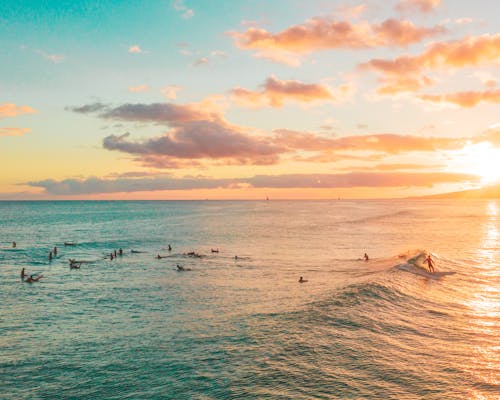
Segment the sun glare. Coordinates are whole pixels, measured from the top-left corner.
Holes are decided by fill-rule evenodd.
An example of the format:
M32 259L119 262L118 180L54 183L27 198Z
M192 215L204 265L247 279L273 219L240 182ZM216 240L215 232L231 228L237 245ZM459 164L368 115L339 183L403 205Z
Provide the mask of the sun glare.
M460 162L460 169L463 169L467 173L478 175L481 179L481 184L486 185L496 183L500 181L500 149L492 146L490 143L486 142L482 143L468 145L461 151Z

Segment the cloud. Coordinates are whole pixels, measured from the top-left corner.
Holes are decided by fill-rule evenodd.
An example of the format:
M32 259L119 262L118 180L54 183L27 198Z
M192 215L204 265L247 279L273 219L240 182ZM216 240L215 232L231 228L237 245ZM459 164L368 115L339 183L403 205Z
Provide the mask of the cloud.
M278 162L278 155L282 150L277 146L264 139L252 137L224 123L216 121L185 121L164 135L139 142L128 141L129 132L119 136L111 135L103 139L103 147L109 150L116 150L134 155L140 155L158 156L166 159L205 159L216 160L225 159L232 163L243 164L270 164Z
M359 17L361 14L365 13L368 9L367 5L365 4L360 4L356 6L354 6L342 5L338 7L336 13L334 14L338 15L343 18L347 19L351 19Z
M136 178L102 179L94 177L84 179L69 179L58 181L50 179L39 181L27 182L26 184L33 187L39 187L44 188L46 192L56 195L76 195L106 193L147 191L170 190L212 189L217 187L224 186L228 183L228 179L214 179L184 178L180 179L160 177L161 178Z
M421 100L437 103L450 103L458 105L465 108L470 108L476 106L481 102L500 103L500 90L489 90L481 92L475 91L469 91L440 95L423 94L418 96Z
M164 87L160 90L164 97L168 99L173 100L177 98L177 92L178 92L183 89L182 88L181 86L174 85L171 85Z
M454 183L466 181L478 182L478 176L467 174L436 172L432 173L378 172L353 172L340 174L297 174L275 175L258 175L247 178L224 179L192 177L176 178L165 177L151 178L132 178L104 179L93 177L85 179L69 179L58 181L51 179L22 183L29 186L43 188L46 193L57 195L76 195L123 192L185 190L249 187L260 188L325 188L382 187L407 187L411 186L430 187L436 184L445 183Z
M397 11L402 12L418 11L422 13L428 13L432 11L440 5L441 0L400 0L395 7Z
M500 147L500 133L499 124L496 124L490 128L485 132L478 136L473 139L472 142L475 143L488 142L496 147Z
M15 117L19 115L26 114L30 114L37 113L37 110L33 109L32 107L26 106L19 106L15 104L11 103L3 103L5 104L0 104L0 118Z
M431 152L439 150L459 149L467 142L468 138L443 138L431 136L417 136L387 133L335 137L308 132L280 129L264 136L254 130L228 123L221 112L209 100L196 104L177 105L166 103L138 104L126 104L114 107L96 103L80 107L74 107L70 110L85 113L95 113L101 119L158 124L169 127L167 131L157 136L141 140L131 140L131 133L104 137L103 148L128 154L141 165L153 168L182 168L193 167L200 168L210 165L265 165L276 164L286 156L297 161L310 162L331 162L346 158L354 159L373 160L388 154L393 155L414 152Z
M258 51L256 57L270 58L276 61L282 59L297 62L296 56L316 51L338 49L362 49L378 47L393 47L406 46L413 43L417 43L427 38L442 34L446 31L441 25L430 28L417 27L412 22L393 19L386 20L380 24L371 24L366 22L354 23L336 20L331 17L315 17L300 25L292 26L279 33L274 34L264 29L255 27L248 28L245 32L228 32L227 34L233 38L236 46L242 49Z
M374 59L359 66L360 69L369 69L379 72L382 76L381 82L385 85L377 89L380 94L393 94L399 91L417 91L423 87L432 84L433 80L423 74L427 71L434 70L446 70L453 68L475 67L498 63L500 59L500 34L492 35L487 34L481 36L469 37L459 40L444 42L436 42L427 47L424 52L416 56L400 56L392 60Z
M270 76L262 86L261 91L252 91L241 88L236 88L231 91L233 97L238 104L253 107L262 107L267 106L278 107L282 107L286 101L293 101L301 103L308 103L322 101L333 101L333 95L328 86L317 84L308 84L293 80L280 80Z
M188 19L193 17L195 12L191 9L190 9L184 4L184 0L174 0L172 4L172 7L177 11L181 12L184 19Z
M32 131L28 128L8 127L0 127L0 136L22 136Z
M399 172L395 173L375 172L353 172L342 174L296 174L272 176L266 175L255 176L246 180L249 183L254 187L265 188L338 188L371 187L424 186L429 187L441 183L448 183L468 181L477 181L478 177L470 174L448 173L441 172L425 173L411 173Z
M209 63L209 59L205 57L200 57L202 58L197 59L192 65L196 67L199 66L208 65Z
M98 113L99 118L106 119L137 122L148 122L162 124L173 124L188 121L219 119L218 113L208 107L204 107L200 104L195 104L179 105L168 103L134 104L128 103L115 107L111 107L102 103L95 103L77 107L69 107L68 109L74 112L85 114Z
M93 113L104 110L108 108L108 105L98 102L76 107L67 107L64 109L69 110L78 113L84 114L88 114Z
M150 91L150 87L146 85L137 85L139 86L134 86L128 87L128 91L134 93Z
M372 170L386 171L415 170L443 168L443 165L415 164L377 164L370 168Z
M138 45L133 45L129 47L128 52L134 54L141 54L145 53L145 51L141 49L142 48Z
M466 139L462 138L453 138L425 137L395 134L378 134L347 136L335 138L322 137L311 133L281 129L274 131L275 135L274 143L279 146L286 147L290 149L315 150L324 152L343 151L359 151L382 152L388 154L398 154L408 152L426 152L449 149L454 149L462 147L465 143Z
M37 50L36 53L40 55L44 58L50 61L55 64L61 63L61 62L65 61L66 57L65 55L61 54L49 54L41 50Z

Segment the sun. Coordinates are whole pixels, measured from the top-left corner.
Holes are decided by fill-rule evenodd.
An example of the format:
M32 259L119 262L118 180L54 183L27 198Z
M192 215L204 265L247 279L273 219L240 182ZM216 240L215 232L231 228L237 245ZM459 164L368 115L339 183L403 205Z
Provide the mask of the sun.
M500 148L493 147L491 143L487 142L481 142L483 143L470 144L466 145L460 152L459 159L457 160L460 167L464 172L480 176L480 183L483 185L488 185L496 183L500 181Z

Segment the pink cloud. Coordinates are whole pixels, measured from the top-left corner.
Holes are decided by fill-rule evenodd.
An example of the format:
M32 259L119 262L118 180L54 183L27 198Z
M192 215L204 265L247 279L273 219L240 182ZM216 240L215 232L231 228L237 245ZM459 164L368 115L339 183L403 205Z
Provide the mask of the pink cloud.
M182 91L182 87L175 85L170 85L165 87L164 86L161 90L161 93L168 99L173 100L177 98L177 91L178 93L181 89Z
M128 87L128 91L132 93L136 93L149 91L150 89L150 87L146 85L137 85L139 86L134 86Z
M139 156L139 160L145 156L156 156L156 162L174 159L185 159L194 160L198 159L213 160L224 160L230 163L241 164L263 164L276 163L281 149L276 145L265 139L249 136L237 128L219 121L184 121L180 124L176 124L171 131L161 136L137 142L128 141L129 133L120 136L110 135L103 140L103 147L109 150L115 150ZM149 159L146 165L151 165L151 159Z
M343 21L337 21L329 17L315 17L302 24L290 27L281 32L274 34L262 28L251 27L244 32L232 32L228 33L234 40L237 47L248 50L258 50L257 56L275 59L282 57L288 57L292 54L298 55L320 50L343 49L358 49L380 47L406 46L410 44L419 42L426 38L441 34L446 31L441 25L430 28L416 27L412 22L389 19L379 24L371 24L366 22L354 23Z
M418 11L424 13L428 13L432 11L440 5L441 0L401 0L395 7L397 11L403 12L414 11Z
M108 135L103 142L103 148L128 154L138 163L153 168L177 168L225 165L266 165L279 163L284 157L306 162L330 162L342 159L376 160L387 154L394 155L415 152L429 152L462 148L470 138L446 138L430 136L417 136L386 133L335 137L313 133L281 129L264 136L250 129L228 123L220 111L210 111L210 107L199 104L176 105L165 103L139 104L128 104L112 107L97 103L71 109L75 112L95 114L101 119L166 125L170 129L157 136L141 140L131 140L129 132L122 135Z
M437 95L424 94L418 96L421 100L437 103L450 103L458 105L465 108L470 108L475 106L481 102L500 103L500 90L489 90L481 92L475 91L471 91L452 93L451 94Z
M286 130L276 130L274 143L282 147L286 147L290 149L305 150L315 150L323 152L344 151L362 151L381 152L389 154L398 154L408 152L422 151L424 152L448 149L456 149L462 147L465 143L465 139L459 138L421 137L417 136L394 134L373 134L367 135L347 136L335 138L329 138L305 132Z
M129 47L128 52L134 54L141 54L145 52L144 49L143 51L139 45L133 45Z
M243 105L247 105L253 107L262 107L267 106L278 107L282 107L286 101L293 101L301 103L308 103L322 101L333 101L333 95L327 86L318 84L308 84L294 80L280 80L270 76L263 85L261 91L252 91L241 88L236 88L231 91L233 97L238 104Z
M366 63L360 65L360 69L370 69L379 72L382 76L383 86L377 91L387 94L393 94L399 91L416 91L431 84L432 80L423 73L432 70L446 70L452 68L457 68L481 66L497 63L500 59L500 34L492 35L486 35L475 37L467 37L461 40L445 42L438 42L431 45L422 53L416 56L401 56L391 60L373 59Z
M33 109L32 107L26 106L19 106L15 104L11 103L6 103L4 104L0 104L0 118L14 117L19 115L37 113L37 110Z

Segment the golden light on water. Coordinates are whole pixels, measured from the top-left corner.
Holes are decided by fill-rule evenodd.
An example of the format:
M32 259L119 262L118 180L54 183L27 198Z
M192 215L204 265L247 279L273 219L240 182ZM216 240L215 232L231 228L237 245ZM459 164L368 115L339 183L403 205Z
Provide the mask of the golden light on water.
M483 240L478 249L476 258L479 264L475 271L476 277L475 283L470 289L471 297L467 304L470 309L469 320L469 325L473 338L471 361L469 372L479 381L492 386L500 385L500 375L498 369L500 362L500 291L499 286L500 280L499 221L498 217L499 209L496 201L492 201L487 204L486 210L487 220L485 224ZM473 391L472 396L477 399L490 399L482 394Z

